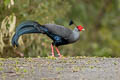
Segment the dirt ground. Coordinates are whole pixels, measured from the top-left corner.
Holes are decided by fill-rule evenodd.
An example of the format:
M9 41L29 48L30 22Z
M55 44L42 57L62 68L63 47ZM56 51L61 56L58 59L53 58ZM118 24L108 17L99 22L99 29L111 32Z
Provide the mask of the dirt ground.
M9 59L0 58L0 80L120 80L120 58L103 58L95 57L75 57L61 58L46 57L48 58L7 58Z

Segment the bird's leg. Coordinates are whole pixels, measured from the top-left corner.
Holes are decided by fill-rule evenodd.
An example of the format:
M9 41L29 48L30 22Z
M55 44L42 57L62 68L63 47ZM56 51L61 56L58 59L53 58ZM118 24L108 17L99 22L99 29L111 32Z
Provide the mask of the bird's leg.
M59 49L55 46L57 52L60 58L63 56L61 55Z
M53 44L51 44L51 47L52 55L54 58L54 51Z

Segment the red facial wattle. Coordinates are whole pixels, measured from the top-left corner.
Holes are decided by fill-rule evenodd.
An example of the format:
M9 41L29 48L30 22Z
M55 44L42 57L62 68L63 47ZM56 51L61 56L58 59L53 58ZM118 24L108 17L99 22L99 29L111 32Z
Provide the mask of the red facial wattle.
M79 29L77 30L82 31L83 27L80 25L76 27Z

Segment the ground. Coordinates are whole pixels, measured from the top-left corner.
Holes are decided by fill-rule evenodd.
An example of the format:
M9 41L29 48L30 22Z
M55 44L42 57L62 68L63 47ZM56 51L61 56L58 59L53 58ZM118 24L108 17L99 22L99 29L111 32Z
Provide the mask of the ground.
M97 57L76 57L60 58L49 57L43 58L40 57L36 58L11 58L3 59L5 58L0 58L0 80L120 80L120 58L109 58L101 57L103 58Z

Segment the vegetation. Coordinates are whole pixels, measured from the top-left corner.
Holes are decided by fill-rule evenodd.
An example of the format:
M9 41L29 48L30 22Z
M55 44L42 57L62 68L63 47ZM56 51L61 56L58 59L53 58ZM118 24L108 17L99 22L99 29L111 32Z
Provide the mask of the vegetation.
M120 17L119 11L120 13L120 0L0 0L0 57L13 57L20 56L15 53L17 52L15 51L24 53L25 58L26 57L47 56L51 55L50 45L52 41L47 37L43 35L39 34L33 34L23 35L20 39L19 41L20 45L18 48L13 48L11 44L11 39L13 34L14 34L16 26L22 22L22 21L29 20L33 20L37 21L41 24L52 23L63 25L72 29L75 27L73 26L68 26L69 20L73 19L77 25L82 25L85 27L86 31L81 33L81 36L79 41L73 44L68 45L59 47L61 48L61 53L65 56L103 56L110 57L108 56L115 57L119 57L120 55L120 36L119 38L120 33L120 29L119 24Z

